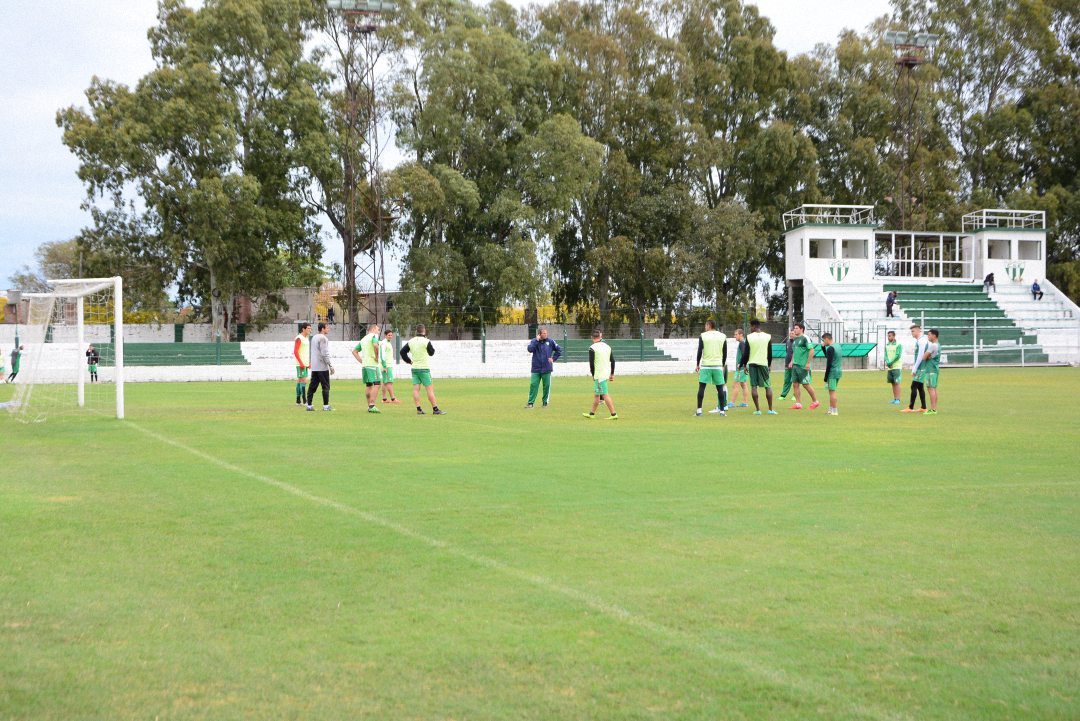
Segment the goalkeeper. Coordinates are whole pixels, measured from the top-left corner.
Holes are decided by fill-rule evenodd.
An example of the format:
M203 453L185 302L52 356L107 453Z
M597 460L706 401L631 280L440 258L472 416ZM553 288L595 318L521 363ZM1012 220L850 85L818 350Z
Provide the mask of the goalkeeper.
M310 367L311 373L311 382L308 387L306 411L313 411L312 403L316 390L322 386L323 411L332 411L329 400L330 390L330 376L333 370L326 333L327 322L318 322L318 332L311 345Z
M85 354L87 359L89 374L90 372L91 382L98 382L98 365L100 361L100 355L96 348L91 344Z
M8 383L14 383L15 379L19 372L22 351L24 350L25 346L19 346L13 349L10 355L11 359L12 373L6 381Z

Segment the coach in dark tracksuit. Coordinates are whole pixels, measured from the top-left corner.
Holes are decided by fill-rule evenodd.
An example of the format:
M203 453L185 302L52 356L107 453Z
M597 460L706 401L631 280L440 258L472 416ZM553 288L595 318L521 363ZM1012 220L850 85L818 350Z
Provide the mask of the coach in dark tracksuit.
M562 355L562 348L556 343L548 338L547 330L540 327L537 337L530 341L527 349L532 356L530 391L526 409L533 408L541 381L543 384L543 407L547 407L550 396L550 385L554 362Z

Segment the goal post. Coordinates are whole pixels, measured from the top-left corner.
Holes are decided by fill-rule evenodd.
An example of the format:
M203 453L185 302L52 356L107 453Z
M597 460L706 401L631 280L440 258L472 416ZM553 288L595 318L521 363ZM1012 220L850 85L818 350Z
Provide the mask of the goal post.
M29 313L23 328L24 341L11 411L16 419L26 422L39 422L61 414L89 410L124 417L123 284L121 277L86 279L57 279L46 281L54 290L43 293L24 293L23 297L30 301Z

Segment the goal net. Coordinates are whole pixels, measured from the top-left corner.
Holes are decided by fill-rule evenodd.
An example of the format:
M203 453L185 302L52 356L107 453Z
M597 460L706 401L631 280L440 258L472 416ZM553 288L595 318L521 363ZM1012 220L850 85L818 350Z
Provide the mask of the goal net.
M116 310L122 306L122 282L120 278L77 280L49 280L54 291L47 293L24 293L22 297L30 300L28 318L18 328L18 346L22 346L15 392L8 409L14 418L23 422L39 422L67 414L91 412L113 414L123 419L123 317Z

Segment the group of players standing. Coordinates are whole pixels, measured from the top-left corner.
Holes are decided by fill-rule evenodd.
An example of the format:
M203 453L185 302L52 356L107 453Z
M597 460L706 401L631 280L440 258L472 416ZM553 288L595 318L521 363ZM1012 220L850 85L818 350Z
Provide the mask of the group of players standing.
M735 389L730 403L727 397L727 337L710 318L699 339L695 371L699 381L695 417L701 417L704 396L709 384L716 387L718 404L708 412L725 416L728 409L747 407L751 398L757 415L762 415L758 388L764 388L768 415L775 415L770 376L773 355L771 335L761 331L761 322L751 319L749 335L736 328ZM325 322L318 323L318 333L312 340L310 323L303 323L292 347L297 369L296 402L311 411L315 390L322 387L324 410L332 410L329 401L330 376L334 371L330 358ZM393 389L393 329L381 336L378 324L370 324L367 333L351 352L361 364L369 413L381 413L376 404L381 387L382 403L399 404ZM919 325L910 326L915 345L910 402L904 412L937 413L937 391L940 362L938 331L932 328L925 337ZM793 394L795 402L788 410L802 410L802 390L810 396L809 411L821 406L812 385L811 364L816 352L802 322L796 322L786 342L784 385L779 401L784 402ZM423 324L416 325L416 335L401 348L401 359L411 366L414 404L418 415L425 415L420 399L420 388L424 387L434 415L446 415L437 405L430 373L430 359L435 352ZM614 380L615 356L599 330L592 331L589 352L589 368L594 387L592 410L582 415L593 420L601 401L610 413L608 420L619 419L607 385ZM550 398L550 377L562 350L542 327L527 348L533 358L529 397L526 409L533 409L539 387L543 385L542 403L546 409ZM837 390L842 374L842 355L829 332L821 334L821 344L826 363L824 378L829 396L828 415L838 416ZM888 383L892 385L894 397L889 403L899 405L903 347L897 342L894 331L889 331L885 351ZM916 398L921 400L921 409L914 409ZM926 391L930 397L930 409L926 409ZM736 404L741 389L744 402Z
M334 371L330 356L326 322L318 322L318 332L312 339L310 322L300 324L300 331L294 341L293 356L296 362L296 404L312 412L315 393L321 386L324 412L333 410L329 402L330 378ZM402 404L394 395L393 354L394 330L388 330L382 338L378 324L370 324L367 333L353 349L352 354L362 365L362 379L365 384L369 413L382 413L376 406L380 386L382 390L382 403ZM437 404L430 373L430 357L434 355L435 349L426 337L426 327L418 323L415 336L401 348L401 358L412 366L413 396L418 416L426 414L420 403L420 388L424 387L434 415L446 415Z

